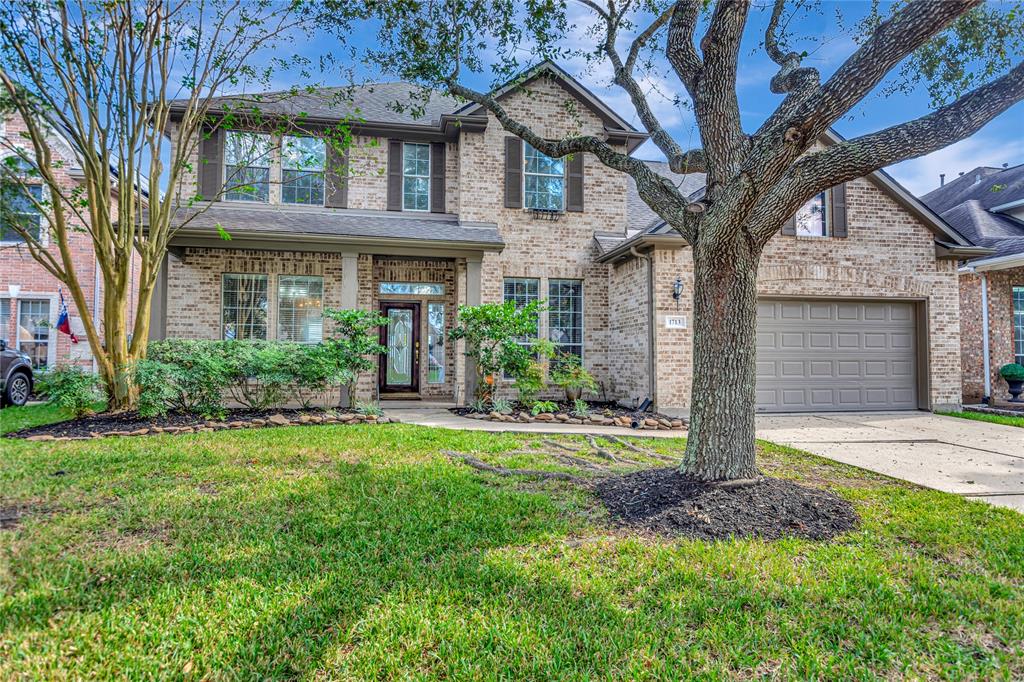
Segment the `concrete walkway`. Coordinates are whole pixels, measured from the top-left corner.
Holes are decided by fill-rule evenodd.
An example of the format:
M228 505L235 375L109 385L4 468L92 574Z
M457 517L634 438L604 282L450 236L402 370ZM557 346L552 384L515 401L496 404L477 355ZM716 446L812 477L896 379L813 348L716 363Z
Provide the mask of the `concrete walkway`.
M766 415L758 417L758 437L924 486L1024 511L1024 429L920 412L868 414Z
M757 419L757 436L761 439L807 451L811 453L928 487L1024 511L1024 429L920 412L848 413L805 415L760 415ZM609 433L621 436L669 438L685 435L685 431L635 431L627 428L553 423L519 424L472 420L449 413L447 404L395 401L384 403L387 415L401 422L452 429L498 432L591 434Z

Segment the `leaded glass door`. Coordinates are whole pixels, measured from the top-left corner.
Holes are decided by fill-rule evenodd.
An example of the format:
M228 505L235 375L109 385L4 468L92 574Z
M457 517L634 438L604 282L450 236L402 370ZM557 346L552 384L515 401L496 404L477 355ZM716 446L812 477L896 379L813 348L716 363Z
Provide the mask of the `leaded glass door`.
M381 312L388 322L381 329L381 343L386 349L380 358L379 383L381 392L417 392L419 385L420 304L412 302L390 303L381 303Z

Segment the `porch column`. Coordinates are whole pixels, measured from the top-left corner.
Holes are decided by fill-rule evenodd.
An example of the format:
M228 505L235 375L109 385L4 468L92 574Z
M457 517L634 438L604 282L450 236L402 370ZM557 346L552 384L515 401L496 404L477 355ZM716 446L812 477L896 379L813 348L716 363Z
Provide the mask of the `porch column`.
M340 308L345 310L358 308L358 253L345 251L342 255L342 276L341 287ZM354 398L350 395L349 386L341 388L340 407L352 407Z
M481 305L482 300L482 286L481 282L482 264L482 257L466 257L466 305L471 306ZM466 393L463 404L468 404L475 394L477 381L476 370L476 362L466 356L465 375Z

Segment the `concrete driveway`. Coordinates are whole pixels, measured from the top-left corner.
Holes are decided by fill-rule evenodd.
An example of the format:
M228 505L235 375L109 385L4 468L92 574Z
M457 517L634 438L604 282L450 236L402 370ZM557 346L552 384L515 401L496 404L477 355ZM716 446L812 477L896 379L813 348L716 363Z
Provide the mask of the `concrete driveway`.
M870 414L760 415L757 419L757 434L759 438L811 452L815 454L928 487L1024 511L1024 429L920 412L895 412Z

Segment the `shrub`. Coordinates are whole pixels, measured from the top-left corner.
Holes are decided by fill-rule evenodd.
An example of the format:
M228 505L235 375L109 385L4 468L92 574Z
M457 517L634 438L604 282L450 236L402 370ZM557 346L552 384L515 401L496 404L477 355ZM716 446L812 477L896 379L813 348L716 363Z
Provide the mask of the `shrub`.
M302 362L303 348L300 344L257 340L231 340L221 342L220 347L229 377L228 390L232 398L243 406L253 409L264 409L283 403L289 384L293 383L296 364Z
M546 386L544 374L544 366L537 362L531 361L521 369L515 377L515 387L518 391L520 401L526 404L532 403L536 400L538 395Z
M351 395L355 384L361 374L375 368L374 357L387 351L379 342L379 328L387 323L387 319L375 311L325 309L323 315L334 322L332 336L323 343L325 351L341 384L349 387Z
M375 416L379 417L383 415L383 411L377 402L358 402L357 400L355 410L360 414L367 416Z
M551 382L566 391L567 397L574 399L579 398L585 390L593 392L597 390L597 384L593 376L583 367L581 358L575 354L563 353L556 358L551 374Z
M102 385L97 375L76 366L64 366L48 371L37 377L36 390L47 398L49 403L69 411L76 418L93 413L93 406L103 399Z
M140 389L140 413L146 412L148 416L161 415L171 411L199 414L205 417L218 417L224 414L223 394L232 381L231 368L225 359L221 341L173 339L149 343L148 358L137 363L134 368L136 383Z
M510 400L499 398L493 398L491 401L491 408L492 410L501 414L507 414L512 412L512 404Z
M578 398L573 401L573 407L571 412L572 416L583 419L590 417L591 413L589 404L584 400Z
M475 398L469 405L471 411L478 413L483 413L488 412L488 401L482 398Z
M544 413L553 413L557 411L558 407L557 403L550 401L536 401L531 408L531 414L535 416Z
M538 316L542 306L538 300L519 308L511 300L502 304L486 304L475 306L459 306L457 323L447 334L450 340L465 340L467 356L475 361L477 377L477 398L490 399L494 384L494 378L503 374L517 378L527 371L538 349L537 344Z
M1007 381L1024 381L1024 365L1016 363L1010 363L1002 366L999 371L1000 376Z

